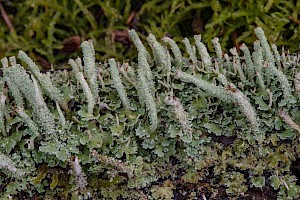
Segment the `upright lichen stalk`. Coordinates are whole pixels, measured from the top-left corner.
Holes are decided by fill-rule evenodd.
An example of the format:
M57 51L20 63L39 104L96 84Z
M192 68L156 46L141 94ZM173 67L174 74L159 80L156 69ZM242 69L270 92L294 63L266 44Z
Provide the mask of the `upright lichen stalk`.
M257 36L264 51L265 59L267 63L266 64L266 68L271 72L273 76L277 77L280 83L285 99L286 102L283 102L283 104L286 104L287 102L291 103L295 103L296 102L294 97L291 92L291 87L286 77L281 70L275 67L275 59L272 53L269 45L262 29L263 28L257 27L255 30L255 32Z

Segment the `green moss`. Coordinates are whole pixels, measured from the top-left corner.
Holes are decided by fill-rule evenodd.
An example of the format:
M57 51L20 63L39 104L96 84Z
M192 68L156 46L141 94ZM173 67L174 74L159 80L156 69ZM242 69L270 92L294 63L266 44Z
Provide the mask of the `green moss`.
M19 49L28 52L33 59L42 63L44 68L50 68L50 64L64 64L70 56L80 55L78 51L67 50L64 46L64 41L74 36L80 36L81 41L90 39L94 41L98 59L103 60L112 57L119 59L130 59L134 57L133 48L128 46L128 36L126 32L129 28L136 28L141 33L141 37L146 38L145 33L153 33L156 37L161 38L166 35L173 35L176 42L182 37L192 38L194 34L201 34L203 42L209 45L209 50L213 51L212 39L217 36L221 38L220 42L222 47L228 48L234 46L238 47L243 41L249 46L255 39L253 30L257 25L264 29L270 42L280 46L284 46L292 52L299 50L300 34L299 14L300 8L300 2L291 0L286 1L276 0L259 0L245 1L235 0L231 1L219 0L206 0L201 2L189 0L167 1L160 0L142 1L137 2L128 0L104 1L87 0L83 1L55 0L51 1L35 0L22 0L17 2L6 1L2 3L7 12L9 18L14 27L14 31L10 32L4 21L0 19L0 57L15 55ZM75 42L70 48L75 48L80 44ZM54 65L58 68L66 67Z

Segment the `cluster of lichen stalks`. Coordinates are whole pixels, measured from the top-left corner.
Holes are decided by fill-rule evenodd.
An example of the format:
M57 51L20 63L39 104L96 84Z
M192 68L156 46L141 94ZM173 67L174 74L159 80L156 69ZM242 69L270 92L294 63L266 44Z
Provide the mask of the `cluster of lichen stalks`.
M228 55L223 53L217 38L212 41L216 54L216 58L212 59L203 43L200 36L195 36L195 47L191 45L188 39L182 40L190 58L184 58L176 43L166 36L162 39L164 43L169 45L173 54L172 57L167 47L157 41L155 37L151 34L146 38L152 50L155 65L162 73L166 74L166 81L160 83L171 91L166 95L164 103L171 106L176 119L184 134L181 138L183 142L190 143L193 139L193 126L188 114L181 102L180 97L174 97L171 79L174 77L182 81L195 84L199 88L212 96L225 102L237 104L240 110L250 124L249 128L259 136L257 140L262 143L263 138L260 132L260 121L255 108L251 104L249 98L238 88L242 88L249 82L256 82L258 87L269 92L271 100L272 94L270 90L266 89L264 77L275 77L279 82L284 97L279 105L288 107L297 102L297 98L292 94L293 90L287 78L280 69L292 61L290 57L286 58L284 53L280 55L276 46L272 45L272 51L261 28L256 28L255 32L259 40L254 42L254 51L251 55L245 44L241 45L240 49L244 53L245 65L241 60L235 48L229 49L233 57L232 61ZM1 76L0 105L0 130L4 137L8 136L4 125L6 96L4 90L6 84L15 103L15 111L31 131L32 138L43 135L45 141L55 139L59 125L61 131L68 131L68 123L63 112L68 110L67 103L63 97L62 92L51 81L50 74L41 74L37 65L21 50L18 57L28 65L29 73L19 64L17 64L15 57L5 58L1 60L3 67L3 79ZM140 103L146 107L150 124L151 131L155 132L159 126L159 120L155 96L155 86L156 82L151 69L152 61L150 54L142 43L135 31L131 30L129 34L138 51L138 60L136 69L126 64L118 68L118 65L114 59L109 59L110 73L112 80L124 108L128 110L134 110L120 77L120 73L136 87ZM92 119L94 115L94 108L100 98L99 93L99 70L96 66L94 49L91 41L86 41L81 44L84 66L80 58L68 60L87 101L86 119ZM7 156L1 153L0 168L15 178L22 176L25 172L16 168L14 162ZM86 187L87 181L76 156L73 162L73 170L76 175L79 188ZM203 71L213 72L217 77L219 84L209 82L196 76L196 73ZM285 123L295 130L300 133L300 128L285 111L280 110L279 115ZM59 118L58 123L50 111L42 95L44 94L55 103ZM296 95L300 95L300 73L296 73L294 81ZM237 74L240 80L239 84L235 85L227 79L227 74ZM24 97L33 111L30 115L26 113ZM119 164L106 157L100 161L115 165ZM201 60L199 61L196 56L196 49L198 49ZM182 71L187 68L192 74Z
M252 57L246 45L242 44L240 48L244 54L244 58L246 63L242 65L238 54L236 48L229 49L233 56L232 64L227 54L223 54L218 38L212 40L216 53L216 61L214 65L210 56L205 46L201 41L201 36L195 35L195 43L201 58L201 63L197 60L196 53L196 48L191 46L189 40L185 38L183 42L190 57L191 64L193 75L196 67L201 72L201 68L207 71L211 71L218 75L218 79L222 86L202 80L181 70L184 64L184 59L179 48L172 39L165 37L162 40L170 45L174 58L173 62L177 69L175 77L185 82L189 82L194 84L211 95L218 98L223 101L237 104L249 122L252 128L255 132L259 132L259 120L255 110L246 96L239 90L237 86L227 80L226 75L226 70L230 72L226 67L230 68L230 65L240 78L242 88L246 82L253 82L255 77L260 88L271 92L266 88L263 74L269 78L273 77L277 78L280 83L284 98L280 105L292 104L296 103L296 99L292 94L292 89L287 78L280 69L283 62L283 67L288 67L287 61L285 55L281 56L280 55L275 44L272 45L272 52L262 29L258 27L255 32L259 40L254 42L254 50ZM141 95L143 95L146 106L149 112L149 118L154 130L157 126L157 117L153 95L151 97L151 91L154 92L154 85L150 67L147 60L150 62L150 55L142 44L134 30L129 32L132 39L138 50L138 76L142 88ZM149 44L152 49L155 62L158 68L166 68L171 75L171 57L168 50L158 42L154 36L150 34L147 38ZM184 113L178 101L170 101L166 98L166 103L173 105L175 110L181 108L176 111L177 117L184 130L190 129ZM281 111L280 115L285 122L300 133L300 128L288 115ZM295 74L295 83L296 94L300 95L300 83L299 81L300 73ZM123 105L129 105L128 99L122 98ZM119 90L120 97L124 96L125 91ZM292 59L300 59L297 56ZM149 87L145 82L148 81ZM167 77L168 81L171 77Z

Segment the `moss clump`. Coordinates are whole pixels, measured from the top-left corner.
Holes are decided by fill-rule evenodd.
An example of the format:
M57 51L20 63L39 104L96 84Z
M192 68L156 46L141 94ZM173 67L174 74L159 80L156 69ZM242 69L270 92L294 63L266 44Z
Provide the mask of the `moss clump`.
M103 61L111 57L121 60L134 58L133 48L129 46L129 41L127 30L133 28L139 31L142 38L146 38L146 33L152 33L159 38L166 36L175 36L174 40L178 42L183 37L191 38L196 34L202 34L202 39L208 46L210 51L214 50L211 41L214 37L220 37L220 44L227 49L233 46L238 47L244 41L249 47L255 39L253 29L257 26L263 27L270 42L285 47L292 52L299 50L300 35L299 30L300 25L299 21L300 5L299 1L289 0L285 1L277 0L260 0L246 1L234 0L230 1L220 0L206 0L201 2L188 0L170 1L159 0L151 1L140 1L120 0L112 1L78 0L74 1L64 0L43 1L39 0L21 0L17 2L5 1L1 3L13 28L5 24L5 20L0 19L0 57L15 55L19 49L29 52L30 56L41 64L43 68L49 69L53 63L56 68L66 67L58 64L66 63L69 57L73 57L80 54L79 49L80 41L91 39L96 42L94 47L98 53L96 58Z

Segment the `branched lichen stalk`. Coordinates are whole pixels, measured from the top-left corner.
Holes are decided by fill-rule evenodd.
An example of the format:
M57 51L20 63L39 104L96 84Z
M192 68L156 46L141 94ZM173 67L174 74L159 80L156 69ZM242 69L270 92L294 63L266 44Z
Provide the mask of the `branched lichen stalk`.
M77 80L80 84L83 90L85 96L87 100L88 106L88 113L91 117L93 114L93 110L96 103L90 88L87 82L84 77L83 73L78 70L79 69L76 63L73 59L70 59L69 62L73 69L76 74L76 76L75 74Z
M25 52L20 50L18 54L18 58L24 61L28 66L30 71L37 77L39 76L40 71L38 67L33 61Z
M191 59L192 62L195 67L197 66L197 59L196 54L193 49L193 48L190 43L190 41L186 38L185 38L181 41L184 43L186 50L186 51L189 55L190 56L189 59Z
M210 83L194 76L178 70L176 73L176 77L181 80L185 82L193 83L194 84L198 87L205 91L211 95L220 99L221 100L228 102L232 102L232 99L228 91L226 91L224 87L218 86L212 83Z
M99 81L102 88L103 90L105 88L105 84L101 75L101 73L104 71L100 68L104 65L100 62L96 64L97 68L97 76Z
M81 58L79 57L75 59L75 63L77 64L76 70L74 67L73 69L75 72L76 73L80 71L81 72L83 72L84 71Z
M265 60L271 63L274 63L274 57L272 53L268 42L266 37L265 36L263 29L260 27L258 27L254 29L256 35L259 40L265 54Z
M95 57L95 53L93 44L91 40L87 41L85 41L81 43L82 51L83 55L84 69L84 73L86 77L91 90L94 97L96 99L99 97L98 90L97 72L96 68Z
M10 78L10 77L6 76L8 77L5 77L5 81L14 99L17 106L18 107L20 108L24 108L24 100L21 92L18 87L14 84Z
M273 76L277 77L281 85L285 100L288 102L295 103L295 100L291 92L291 88L287 78L283 73L282 71L276 68L274 62L275 60L268 43L262 28L258 27L255 30L256 35L258 38L265 53L265 58L267 62L267 70L271 70L270 71L273 75Z
M53 114L51 113L47 107L44 106L40 108L34 108L33 112L34 120L39 126L41 130L41 133L44 134L51 136L54 134L56 134L56 126Z
M260 44L259 40L255 40L257 41L254 41L253 46L254 52L252 53L252 57L254 64L255 70L259 72L261 74L262 74L263 66L264 59L263 58L263 50Z
M33 108L33 112L35 119L34 121L39 125L44 134L51 134L55 133L55 125L54 118L52 114L48 109L45 103L41 92L38 84L33 75L31 80L29 76L26 72L20 65L15 65L4 69L4 73L12 82L22 93L28 101L30 106ZM15 97L21 101L20 95L15 93ZM22 109L23 104L19 102L20 109Z
M258 71L256 71L256 75L258 84L261 89L263 90L267 89L266 88L263 77L262 76Z
M63 103L62 95L59 89L54 86L51 81L49 77L43 74L41 74L39 69L37 65L33 61L25 52L21 51L19 51L18 58L19 58L25 62L28 65L29 69L34 75L37 79L42 88L50 98L54 101L58 102L65 107L65 103Z
M70 59L69 58L69 63L71 66L74 73L75 74L77 74L79 72L83 72L83 69L81 69L82 65L81 66L82 61L81 63L81 58L77 57L79 58L74 59L76 60Z
M300 133L300 126L294 122L294 120L286 113L282 110L279 110L278 114L286 124L288 124L290 127L298 132L299 135Z
M167 60L166 64L167 78L167 83L170 84L171 66L172 68L171 60L171 56L169 50L166 49L166 58Z
M126 173L129 177L133 177L134 167L126 164L119 160L117 160L114 158L109 157L104 155L98 154L98 152L94 150L91 153L91 155L99 161L103 163L108 164L112 166L117 170L122 173Z
M144 53L145 52L139 52L138 55L138 68L144 71L145 72L145 76L147 84L152 95L154 96L155 92L155 87L153 75L149 65L147 61L146 56Z
M215 72L218 76L218 80L222 83L223 86L228 86L228 82L226 76L218 71L216 69ZM226 70L222 70L225 72L226 72Z
M168 37L163 37L162 39L164 42L169 44L173 53L173 54L175 58L176 63L180 65L182 62L182 54L178 46L175 42L175 41ZM182 66L178 66L179 68Z
M134 44L138 50L140 52L144 52L145 56L146 54L147 61L151 61L151 57L149 53L146 49L142 42L141 41L138 35L134 29L132 29L128 31L130 37Z
M252 61L251 54L247 46L243 43L240 47L241 50L243 51L246 63L248 79L251 81L253 80L254 74L255 68L254 70L254 65Z
M125 66L125 70L127 73L130 79L134 81L135 82L137 77L136 76L135 72L133 68L134 67L132 67L127 63Z
M295 103L295 101L294 97L291 92L292 90L287 78L280 69L277 69L274 65L274 63L267 63L267 67L274 75L274 76L278 77L278 79L281 85L283 92L285 100L291 103Z
M282 46L282 50L281 53L282 51L281 58L282 62L285 63L287 62L286 57L286 49L285 51L284 46Z
M127 81L133 85L135 85L136 81L136 76L134 71L132 67L127 63L123 63L121 67L120 66L120 71L123 76L124 76Z
M59 116L59 120L61 124L61 127L64 129L66 126L66 120L62 111L59 104L57 102L56 104L56 108Z
M157 113L156 106L153 95L151 94L150 89L147 82L144 70L141 68L140 68L137 70L138 72L139 85L138 87L139 91L138 91L141 96L142 96L141 100L144 101L141 103L145 104L148 111L149 119L150 117L150 121L151 127L150 125L151 130L155 131L158 125L158 118Z
M250 123L252 128L256 130L259 126L259 124L257 120L257 115L255 110L246 96L239 90L238 90L234 84L230 83L228 87L228 90L231 95L236 103L237 103L246 117Z
M33 83L29 76L24 69L24 68L19 65L16 65L11 67L3 69L4 75L5 77L9 77L9 78L12 82L22 93L28 101L31 107L34 107L35 103L35 91L33 85Z
M129 31L129 34L135 45L138 50L138 67L141 69L145 70L145 75L147 83L149 86L151 94L154 95L155 91L155 86L154 84L153 77L148 61L150 62L151 60L150 54L149 53L145 48L138 36L136 32L133 29Z
M186 134L191 140L193 131L191 121L189 120L189 116L187 112L185 110L183 106L180 101L180 99L171 95L167 95L165 98L164 102L168 105L171 105L173 108L173 110L178 121L185 135Z
M271 46L274 53L275 61L276 61L276 65L280 70L281 66L281 58L276 45L274 44L271 45Z
M125 109L129 109L130 111L130 102L127 95L126 91L119 76L119 73L115 59L109 59L108 61L110 66L110 70L111 76L113 80L114 86L118 92L119 95L122 103Z
M43 133L49 135L56 133L54 116L53 115L49 110L44 100L41 92L40 87L34 77L32 76L33 85L35 90L35 97L34 114L35 120L40 127L41 130L43 130Z
M211 59L209 54L208 53L206 46L201 42L201 36L199 35L195 35L194 37L195 41L195 45L196 45L199 52L201 58L205 67L205 68L210 69L210 68L212 65Z
M246 82L246 78L242 69L239 56L235 47L233 48L231 48L230 51L231 53L234 57L233 65L237 70L237 71L242 82Z
M4 113L6 96L1 93L0 94L0 130L2 133L2 135L6 137L7 135L5 128L4 119Z
M236 70L237 69L233 68L232 63L230 60L229 55L226 53L224 53L224 57L225 61L224 64L224 68L228 69L226 70L232 72L232 70ZM236 74L236 72L233 73Z
M40 87L36 79L32 76L31 75L32 82L33 80L33 84L35 91L35 106L39 107L46 106L47 106L45 102L44 101L41 90L40 91Z
M299 72L297 73L296 73L294 81L295 89L296 95L297 93L298 98L300 98L300 72Z
M259 41L255 41L254 43L254 47L255 51L252 53L252 57L254 66L256 73L255 72L257 79L256 77L257 82L261 89L265 90L266 87L264 82L263 75L263 61L262 48L260 47L260 43ZM267 85L270 81L270 76L267 76Z
M79 162L79 160L77 156L75 156L74 159L75 160L70 162L72 163L70 163L75 177L75 181L77 188L77 190L82 191L84 191L86 188L88 184L87 179L85 174L82 170L81 166Z
M1 59L1 61L3 68L8 68L8 60L5 56L5 58Z
M11 56L10 58L9 56L9 61L12 66L16 65L17 64L16 59L16 57L15 56Z
M223 59L222 50L221 46L219 42L219 38L215 37L216 38L212 39L212 43L214 47L217 57L217 61L219 66L220 66L221 69L223 65L223 63L224 60Z
M160 43L158 42L153 34L149 34L149 37L148 35L147 40L151 48L153 53L154 59L159 69L163 69L167 64L166 51Z
M17 108L16 111L20 116L22 120L29 128L32 132L34 137L40 135L39 133L39 129L37 125L36 125L34 121L32 121L25 111L21 108Z

